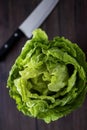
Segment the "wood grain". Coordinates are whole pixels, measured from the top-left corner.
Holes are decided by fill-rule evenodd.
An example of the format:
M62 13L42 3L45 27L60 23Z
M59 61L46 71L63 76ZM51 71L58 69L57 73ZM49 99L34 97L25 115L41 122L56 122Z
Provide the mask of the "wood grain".
M56 121L49 124L44 123L42 120L39 120L25 116L20 112L17 110L15 102L10 98L8 90L6 87L7 78L9 73L9 71L15 60L20 53L22 47L27 39L26 37L22 39L21 39L14 48L10 51L5 60L1 61L0 64L0 130L87 130L87 97L85 100L83 106L69 115ZM46 20L41 26L41 28L45 30L47 33L49 37L49 39L51 39L55 36L59 35L60 36L64 36L74 42L78 43L78 45L82 48L86 55L87 55L87 0L60 0L59 4L57 5L53 11ZM21 23L32 11L38 4L41 0L31 0L33 1L27 0L0 0L0 47L7 40L14 31Z

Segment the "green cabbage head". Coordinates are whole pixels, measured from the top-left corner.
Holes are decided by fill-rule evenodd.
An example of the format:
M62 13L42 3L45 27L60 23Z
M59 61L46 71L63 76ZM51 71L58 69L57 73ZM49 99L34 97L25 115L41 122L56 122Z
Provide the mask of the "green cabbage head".
M27 41L21 52L21 53L16 60L10 71L7 83L9 90L10 95L16 102L18 110L22 112L26 115L40 119L42 119L47 123L51 123L49 122L54 121L70 113L77 108L81 106L83 102L86 95L87 89L86 80L87 82L87 65L85 55L84 53L77 44L73 43L67 39L63 37L56 37L52 40L48 40L48 36L47 35L44 31L39 28L34 31L33 30L33 35L32 39Z

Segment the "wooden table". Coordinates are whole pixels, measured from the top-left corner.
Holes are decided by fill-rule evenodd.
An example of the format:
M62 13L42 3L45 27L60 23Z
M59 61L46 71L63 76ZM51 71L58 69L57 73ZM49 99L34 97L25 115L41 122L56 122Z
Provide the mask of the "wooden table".
M23 38L13 47L7 56L4 60L0 62L0 130L87 130L87 99L85 99L84 103L81 108L73 112L69 115L56 121L49 124L44 123L42 120L38 120L28 117L24 116L22 113L17 110L16 105L14 100L10 98L8 90L6 87L6 83L8 76L9 71L15 60L20 53L22 47L27 39L28 38ZM45 30L47 33L49 37L49 39L51 39L55 36L59 35L60 36L64 36L74 42L78 43L78 45L82 48L86 55L87 55L87 0L60 0L59 4L58 4L50 15L46 20L41 26L41 28ZM32 11L38 4L41 0L0 0L0 48L2 45L10 36L21 23Z

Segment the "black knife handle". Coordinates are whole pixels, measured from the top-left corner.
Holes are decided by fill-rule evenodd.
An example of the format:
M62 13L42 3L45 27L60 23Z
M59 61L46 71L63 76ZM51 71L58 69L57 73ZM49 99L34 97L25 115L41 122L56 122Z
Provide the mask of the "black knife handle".
M3 45L0 49L0 60L3 60L4 58L13 46L24 36L23 32L21 30L17 29L8 40L4 45L3 43Z

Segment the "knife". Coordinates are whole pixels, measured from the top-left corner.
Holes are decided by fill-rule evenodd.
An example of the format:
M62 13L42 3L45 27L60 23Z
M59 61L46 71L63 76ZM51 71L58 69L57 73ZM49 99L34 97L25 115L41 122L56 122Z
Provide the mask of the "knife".
M24 21L11 36L6 43L4 43L2 47L0 49L0 60L3 60L4 58L7 54L13 45L17 44L15 43L17 42L23 37L25 36L30 39L32 36L32 31L40 26L51 12L59 1L60 0L42 0L40 3L34 10Z

